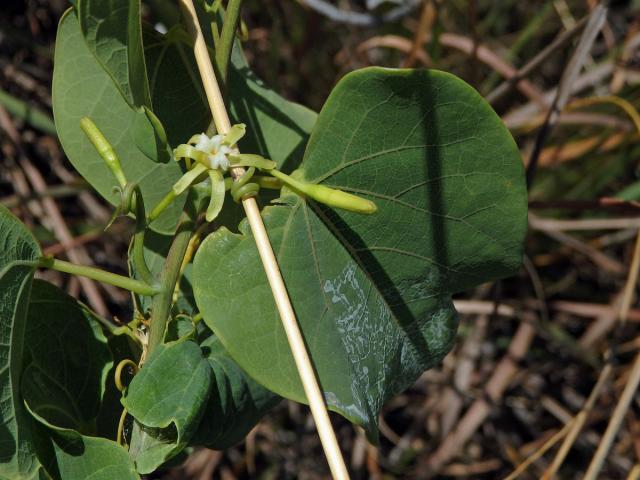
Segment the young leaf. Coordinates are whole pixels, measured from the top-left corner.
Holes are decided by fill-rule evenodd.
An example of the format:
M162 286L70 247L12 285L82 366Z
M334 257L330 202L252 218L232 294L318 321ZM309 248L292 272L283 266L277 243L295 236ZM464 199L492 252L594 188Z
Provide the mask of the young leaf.
M212 373L207 361L203 357L200 347L194 341L184 340L158 346L144 366L133 379L126 392L122 402L129 412L143 427L136 430L131 440L130 455L134 459L138 473L150 473L182 450L193 435L196 430L208 398L212 380Z
M377 438L377 418L384 401L411 385L424 370L436 365L451 348L458 320L450 296L484 282L513 274L519 268L526 225L526 191L521 159L515 143L497 115L475 91L458 78L442 72L369 68L349 74L337 84L322 110L306 150L299 174L307 181L340 189L374 201L379 210L370 216L330 208L293 194L281 199L283 205L264 208L263 217L300 324L329 407L366 429L370 439ZM196 301L205 320L237 363L262 385L287 398L305 402L305 396L247 223L242 223L240 236L222 228L205 239L195 257L193 281Z
M113 78L123 95L132 106L137 107L145 106L150 108L151 104L142 41L140 6L140 0L79 0L77 7L78 19L88 47L104 68Z
M209 448L221 450L228 448L242 440L265 414L279 403L281 398L253 380L231 359L219 340L212 335L200 344L213 372L215 380L208 402L204 409L204 414L197 431L190 443L194 445L203 445Z
M37 455L41 441L37 438L41 435L34 420L25 409L20 391L20 379L23 369L23 360L27 343L26 334L26 318L34 268L25 262L36 261L41 255L40 248L31 233L7 209L0 205L0 356L2 363L0 370L0 467L0 478L21 479L41 478L46 476L45 470Z
M158 150L154 159L147 156L153 149L148 145L140 146L139 132L144 131L145 122L149 123L148 133L155 130L146 111L131 107L122 95L113 79L102 67L88 48L80 29L76 15L73 10L68 10L60 21L56 45L53 85L53 108L57 130L65 152L76 169L101 195L116 206L120 200L119 195L112 190L117 181L80 127L80 120L87 115L94 122L114 148L120 158L125 175L129 182L137 183L141 188L146 208L149 212L160 201L182 174L179 166L175 162L157 163L169 155L161 151L168 149L167 144ZM179 198L151 225L156 231L173 233L185 199Z

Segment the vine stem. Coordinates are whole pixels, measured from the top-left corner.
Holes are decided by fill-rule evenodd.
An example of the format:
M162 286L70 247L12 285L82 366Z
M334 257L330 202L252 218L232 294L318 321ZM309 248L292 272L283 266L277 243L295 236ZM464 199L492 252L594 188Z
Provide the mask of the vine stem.
M340 480L350 479L337 441L317 379L291 304L286 288L255 199L247 196L242 201L271 290L297 367L333 478ZM194 53L216 128L219 134L225 134L230 130L231 125L197 16L193 0L180 0L185 16L188 28L194 40ZM235 167L231 172L235 180L245 173L243 168Z
M223 84L227 82L228 67L233 47L234 40L239 21L239 16L242 0L230 0L227 6L219 42L215 54L217 67L218 67L221 80Z

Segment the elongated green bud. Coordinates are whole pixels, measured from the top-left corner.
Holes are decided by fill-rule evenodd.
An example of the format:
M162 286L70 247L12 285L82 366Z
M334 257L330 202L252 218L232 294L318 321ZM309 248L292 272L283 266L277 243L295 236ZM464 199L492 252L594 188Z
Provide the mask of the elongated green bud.
M121 188L125 188L127 181L118 157L112 146L107 140L92 120L87 117L83 117L80 122L80 125L83 131L89 139L112 172L116 178Z
M331 207L338 208L358 213L367 214L372 214L377 211L377 207L374 202L343 191L322 185L307 183L296 180L277 170L272 170L270 174L279 179L294 190L316 201L327 205Z

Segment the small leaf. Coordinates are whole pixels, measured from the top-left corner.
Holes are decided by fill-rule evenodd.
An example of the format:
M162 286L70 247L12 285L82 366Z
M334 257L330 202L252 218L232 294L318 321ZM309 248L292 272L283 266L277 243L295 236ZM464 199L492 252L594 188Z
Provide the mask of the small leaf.
M215 381L198 430L190 442L193 445L203 445L209 448L222 450L232 446L243 439L264 415L281 401L281 397L268 390L249 377L231 358L214 334L200 344L212 370Z
M113 192L113 186L117 184L110 171L80 127L81 117L90 117L114 148L119 157L127 180L140 186L148 212L158 204L183 173L175 162L162 163L167 147L157 149L158 158L148 158L153 149L147 145L140 149L140 137L136 140L131 134L140 130L145 122L149 124L145 131L157 133L153 123L145 113L141 113L127 103L113 79L102 67L88 48L73 10L68 10L59 23L56 45L53 85L53 108L56 127L65 152L76 169L102 196L114 205L119 204L119 196ZM179 198L151 225L158 232L173 233L184 204L184 198ZM162 140L156 136L150 143Z
M103 67L112 77L126 99L134 107L144 106L151 107L149 89L142 42L140 4L140 0L80 0L77 7L78 19L88 47L99 61Z
M0 205L0 355L3 361L0 370L0 390L2 394L0 404L0 477L14 479L27 479L45 477L46 473L42 463L49 464L41 448L46 442L33 419L25 408L20 391L20 379L23 369L23 360L25 356L27 313L34 267L27 264L38 259L41 255L41 250L32 234L4 207Z
M180 452L187 444L196 430L208 398L212 380L212 372L199 347L194 341L185 340L158 346L143 367L133 379L125 393L122 402L129 412L142 426L131 439L130 455L134 459L138 473L149 473Z
M351 73L338 83L324 106L312 134L299 173L302 180L352 193L375 202L378 211L370 216L336 209L291 194L281 199L281 205L264 208L263 217L328 406L366 429L370 439L377 439L377 417L385 401L411 385L423 371L436 365L452 347L458 320L450 295L484 282L513 274L519 268L526 229L527 201L522 162L516 145L502 122L478 93L458 78L442 72L370 68ZM284 397L303 402L306 398L249 227L243 222L238 236L223 228L206 237L195 256L193 277L195 298L205 321L239 365L261 384Z

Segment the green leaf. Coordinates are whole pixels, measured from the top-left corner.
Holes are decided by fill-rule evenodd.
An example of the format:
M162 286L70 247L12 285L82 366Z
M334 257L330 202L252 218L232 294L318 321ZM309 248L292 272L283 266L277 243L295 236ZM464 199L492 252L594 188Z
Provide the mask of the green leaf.
M150 97L142 41L140 7L140 0L79 0L77 7L78 19L88 47L104 68L112 77L126 99L133 107L142 106L151 107Z
M148 212L162 199L182 173L179 166L173 161L165 164L157 162L167 158L166 145L156 150L156 156L152 158L147 157L154 148L148 144L140 146L143 135L157 130L145 109L135 109L128 104L110 75L103 68L88 48L81 31L75 13L69 9L60 21L56 45L53 85L53 110L59 137L66 153L75 168L101 195L115 205L119 204L120 196L112 190L117 181L80 127L80 118L87 116L94 122L114 148L119 157L128 182L139 183ZM171 234L174 230L184 202L182 198L175 201L152 225L152 229ZM153 137L147 142L157 142Z
M65 479L76 479L107 480L117 479L128 480L136 480L140 479L127 452L114 441L104 438L82 435L74 430L56 427L35 412L30 411L34 418L44 426L48 428L48 439L50 440L55 460L56 473L55 478Z
M56 457L60 473L60 478L64 479L119 480L136 480L140 479L125 449L119 446L114 442L104 438L84 436L72 431L60 430L52 435Z
M252 379L233 361L215 335L211 335L201 345L212 370L215 379L210 396L197 432L191 440L191 445L203 445L209 448L221 450L228 448L242 440L265 414L279 403L281 398Z
M27 335L29 339L28 348L30 362L23 373L21 391L30 411L54 427L75 430L83 434L96 434L95 424L104 391L107 374L113 365L112 357L98 319L91 311L55 286L43 281L35 280L29 305Z
M451 348L458 320L450 295L484 282L513 274L519 268L526 229L526 192L522 163L515 143L501 121L476 91L454 76L442 72L370 68L351 73L339 82L324 106L307 147L299 176L310 182L338 188L370 200L378 206L377 214L365 215L330 208L290 193L281 199L282 205L264 208L263 217L329 408L364 427L373 441L377 436L377 417L384 402L413 383L424 370L436 365ZM207 237L196 254L193 275L195 299L205 320L240 367L265 387L289 399L306 400L248 224L242 223L239 236L223 228Z
M97 480L126 479L139 479L127 452L111 440L86 435L96 433L95 423L105 388L106 376L113 364L107 342L97 317L84 306L55 286L37 279L33 284L29 306L27 326L29 364L23 373L21 389L25 403L31 415L47 429L46 437L50 440L59 477L63 479L88 478Z
M162 345L156 348L144 366L134 378L125 393L122 402L129 412L143 427L134 431L131 441L130 455L134 459L138 473L149 473L180 452L187 444L195 432L207 401L212 381L212 372L198 345L192 341L186 340Z
M230 114L234 123L245 123L247 131L239 145L241 152L261 155L277 162L280 167L293 168L300 162L308 137L317 117L316 113L302 106L286 100L271 90L247 68L239 54L233 56L228 80L230 104ZM208 128L211 116L191 48L170 34L161 36L155 32L145 32L145 51L154 112L158 115L166 129L169 142L174 146L186 142L193 134L203 132Z
M28 263L36 261L42 254L34 237L6 208L0 205L0 356L2 363L0 370L0 478L15 479L45 478L47 474L37 455L43 444L36 424L24 407L23 400L20 393L20 379L23 369L23 360L27 343L26 328L27 311L34 267Z

